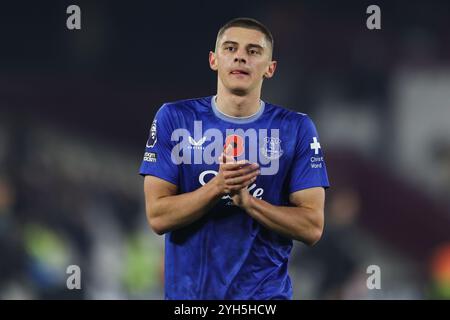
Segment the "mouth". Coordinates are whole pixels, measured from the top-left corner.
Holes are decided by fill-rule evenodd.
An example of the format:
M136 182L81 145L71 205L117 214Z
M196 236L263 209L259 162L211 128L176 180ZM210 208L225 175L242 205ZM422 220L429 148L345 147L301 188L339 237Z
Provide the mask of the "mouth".
M239 69L234 69L236 70L232 70L230 73L230 74L235 75L239 75L248 76L249 74L249 72L245 70Z

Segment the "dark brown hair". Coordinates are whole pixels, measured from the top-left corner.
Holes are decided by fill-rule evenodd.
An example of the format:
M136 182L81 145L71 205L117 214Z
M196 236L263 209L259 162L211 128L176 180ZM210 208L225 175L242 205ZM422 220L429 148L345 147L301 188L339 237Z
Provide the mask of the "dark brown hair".
M240 27L250 29L257 30L261 32L265 35L266 39L270 44L273 52L274 41L273 37L269 29L264 25L260 22L252 18L240 17L231 20L221 27L217 35L216 42L216 47L219 40L223 34L226 30L232 27Z

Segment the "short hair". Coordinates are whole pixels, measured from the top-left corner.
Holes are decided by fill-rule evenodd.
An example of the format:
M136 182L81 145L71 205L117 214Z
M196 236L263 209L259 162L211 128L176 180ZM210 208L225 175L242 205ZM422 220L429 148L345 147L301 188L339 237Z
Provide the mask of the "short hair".
M273 52L274 40L272 34L268 28L260 22L255 19L251 18L243 17L238 17L240 18L235 18L229 21L219 29L216 40L216 46L217 48L218 41L226 30L232 27L240 27L250 29L257 30L264 34L266 39L270 44Z

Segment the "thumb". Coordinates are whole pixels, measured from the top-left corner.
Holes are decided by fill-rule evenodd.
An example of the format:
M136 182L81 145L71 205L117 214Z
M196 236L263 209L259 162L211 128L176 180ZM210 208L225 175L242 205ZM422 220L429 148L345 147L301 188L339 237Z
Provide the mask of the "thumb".
M223 163L231 162L235 159L232 158L232 154L233 148L231 144L227 144L222 154L223 159Z
M227 156L231 156L232 154L233 148L230 142L226 147L225 149L225 153Z

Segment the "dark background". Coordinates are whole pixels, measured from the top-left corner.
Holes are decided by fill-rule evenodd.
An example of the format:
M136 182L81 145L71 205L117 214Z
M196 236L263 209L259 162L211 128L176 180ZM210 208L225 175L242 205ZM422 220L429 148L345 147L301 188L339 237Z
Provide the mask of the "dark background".
M0 242L0 297L13 299L58 298L112 299L162 297L162 239L151 232L145 220L141 179L137 174L151 122L156 111L163 102L215 94L217 75L208 68L208 52L213 49L218 29L230 19L240 16L254 17L269 27L275 39L274 59L279 62L275 77L263 85L263 99L311 115L319 130L332 186L327 195L326 222L324 238L312 249L296 243L290 269L296 298L369 299L449 298L450 261L450 218L448 198L450 187L450 3L446 1L225 1L221 2L193 1L57 1L27 2L3 3L0 8ZM67 290L65 268L72 263L82 268L82 290ZM66 29L66 8L72 4L80 5L82 30ZM366 9L372 3L381 7L382 30L368 30ZM383 281L381 290L367 290L368 265L379 265Z

